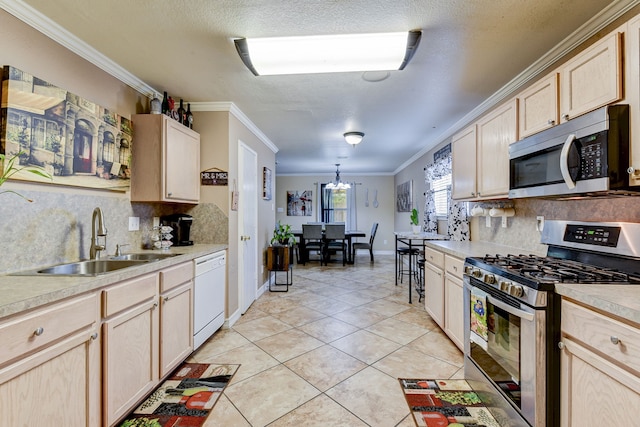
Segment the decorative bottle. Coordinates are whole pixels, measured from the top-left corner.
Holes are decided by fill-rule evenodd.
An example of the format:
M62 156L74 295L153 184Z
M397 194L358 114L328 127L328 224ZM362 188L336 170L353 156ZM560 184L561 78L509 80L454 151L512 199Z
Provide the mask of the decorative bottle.
M187 104L186 118L185 125L189 127L191 130L193 127L193 115L190 109L190 103Z
M150 102L150 113L153 114L161 114L162 112L162 103L158 97L157 93L154 93L153 98Z
M177 111L178 113L178 120L181 124L186 125L186 112L183 106L183 100L181 97L179 107Z
M168 116L171 116L171 113L169 105L169 100L168 95L166 91L164 91L164 94L162 104L162 114L164 114Z

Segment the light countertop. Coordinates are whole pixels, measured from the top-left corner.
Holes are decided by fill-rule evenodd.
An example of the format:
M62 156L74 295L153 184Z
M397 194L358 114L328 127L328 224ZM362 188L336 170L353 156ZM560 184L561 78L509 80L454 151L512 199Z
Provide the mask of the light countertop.
M46 275L38 276L0 275L0 318L51 303L59 300L95 290L134 277L185 262L204 255L227 249L227 244L198 244L191 246L174 247L161 253L174 253L179 255L155 261L141 264L138 266L117 270L113 272L96 276L56 276Z

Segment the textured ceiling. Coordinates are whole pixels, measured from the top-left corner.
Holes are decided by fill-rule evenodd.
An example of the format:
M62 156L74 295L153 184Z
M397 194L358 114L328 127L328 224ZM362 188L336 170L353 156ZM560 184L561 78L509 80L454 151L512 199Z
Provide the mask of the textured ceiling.
M343 174L392 174L413 157L435 146L460 125L459 121L609 4L609 0L300 0L55 0L18 1L34 8L155 89L192 102L233 102L278 148L276 174L332 173L337 162ZM232 38L245 37L405 31L420 28L423 32L421 44L406 70L392 72L389 78L380 82L367 82L362 73L254 77L242 64L232 42ZM347 131L361 131L366 134L362 143L353 149L344 142L342 134Z

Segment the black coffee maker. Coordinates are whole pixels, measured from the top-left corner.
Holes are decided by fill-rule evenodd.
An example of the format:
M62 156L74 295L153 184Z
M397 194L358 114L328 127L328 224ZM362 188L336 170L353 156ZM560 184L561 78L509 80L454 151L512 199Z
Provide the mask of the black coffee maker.
M173 246L186 246L193 245L193 241L190 238L190 230L193 220L192 216L185 214L170 214L172 215L161 216L160 219L161 225L172 227L172 240Z

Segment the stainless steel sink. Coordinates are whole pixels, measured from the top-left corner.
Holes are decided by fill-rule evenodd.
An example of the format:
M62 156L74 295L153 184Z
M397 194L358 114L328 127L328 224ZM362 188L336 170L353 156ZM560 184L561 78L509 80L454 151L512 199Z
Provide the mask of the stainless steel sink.
M154 261L172 257L179 254L159 253L131 253L129 254L125 254L117 256L113 256L108 259L113 260L121 260L144 261Z
M96 260L91 260L74 262L62 264L40 269L36 269L28 271L14 273L14 275L55 275L78 276L95 276L126 268L140 265L148 262L148 260L112 260L114 259L104 260L98 259Z

